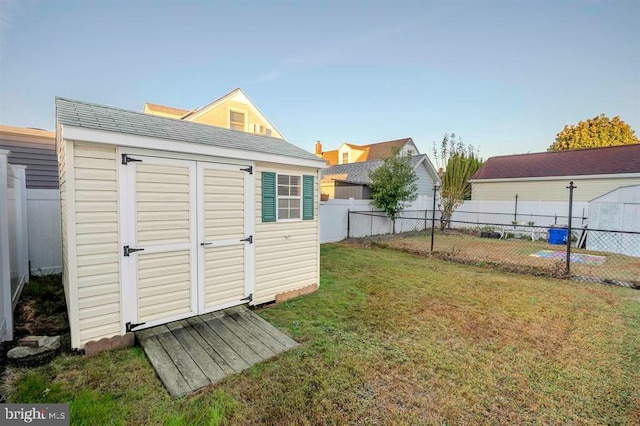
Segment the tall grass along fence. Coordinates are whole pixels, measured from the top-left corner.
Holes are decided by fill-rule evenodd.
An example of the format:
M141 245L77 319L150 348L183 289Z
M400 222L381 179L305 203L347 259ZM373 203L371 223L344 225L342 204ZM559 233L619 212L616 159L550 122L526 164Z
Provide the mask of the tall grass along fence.
M443 220L438 210L405 210L396 220L396 234L391 236L392 222L383 212L353 211L348 212L348 234L349 238L371 236L377 244L418 254L432 255L447 260L517 272L569 278L584 281L616 285L632 288L640 288L640 231L589 227L589 220L582 212L574 217L570 201L567 216L556 216L527 214L524 219L516 215L510 217L486 213L486 217L504 217L504 220L485 221L471 220ZM570 183L568 193L576 189Z

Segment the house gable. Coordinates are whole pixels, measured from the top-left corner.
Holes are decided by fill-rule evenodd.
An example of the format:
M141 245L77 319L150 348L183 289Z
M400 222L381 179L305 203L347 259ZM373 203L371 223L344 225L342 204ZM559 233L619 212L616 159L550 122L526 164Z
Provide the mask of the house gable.
M226 95L206 106L183 116L182 119L188 121L228 128L231 128L231 113L234 112L242 115L244 121L242 130L246 132L261 134L283 139L282 135L277 130L273 125L260 111L239 88Z
M265 135L280 139L284 139L282 135L241 90L238 88L203 107L192 110L187 110L150 103L145 103L144 112L146 114L171 118L219 127L238 130L250 133Z

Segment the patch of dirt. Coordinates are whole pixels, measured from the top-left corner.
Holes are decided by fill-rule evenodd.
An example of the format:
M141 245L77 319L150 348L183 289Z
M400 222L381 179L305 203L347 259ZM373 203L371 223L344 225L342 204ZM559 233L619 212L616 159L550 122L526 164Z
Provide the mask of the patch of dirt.
M15 340L28 335L62 335L70 333L61 274L32 278L30 282L25 286L19 302L14 313L14 336Z
M30 335L44 335L48 336L61 335L61 351L70 351L70 336L66 304L61 276L60 274L40 277L33 277L25 286L14 312L14 341L0 343L0 376L3 380L0 384L0 403L4 402L6 393L11 379L7 377L7 352L16 345L20 338Z

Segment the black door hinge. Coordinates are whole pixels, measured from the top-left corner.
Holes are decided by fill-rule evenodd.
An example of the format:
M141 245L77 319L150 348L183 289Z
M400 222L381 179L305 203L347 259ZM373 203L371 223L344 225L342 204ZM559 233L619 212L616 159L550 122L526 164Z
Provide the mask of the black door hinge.
M126 154L123 154L121 155L122 159L121 163L124 165L126 165L130 162L142 162L143 160L130 157Z
M139 323L134 323L128 322L125 324L126 328L126 332L130 332L135 328L146 324L145 322Z
M251 234L249 237L239 240L242 242L249 242L251 245L253 242L253 237Z
M125 257L129 257L130 254L136 252L145 250L142 248L130 248L128 245L123 247L123 254Z
M239 170L244 171L250 173L248 174L253 174L253 168L254 167L250 166L246 168L242 168Z
M243 302L252 302L253 298L253 294L250 294L250 295L243 299L240 300Z

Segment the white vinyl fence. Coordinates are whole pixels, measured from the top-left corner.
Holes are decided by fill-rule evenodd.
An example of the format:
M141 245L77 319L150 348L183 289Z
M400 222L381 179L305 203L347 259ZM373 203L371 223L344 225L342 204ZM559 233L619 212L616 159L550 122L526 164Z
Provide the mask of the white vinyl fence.
M370 200L340 200L332 199L320 204L320 243L335 242L347 238L347 231L350 237L360 237L392 233L392 222L372 205ZM454 213L452 220L470 222L469 226L478 223L511 224L516 214L515 202L505 201L465 201ZM566 225L568 221L568 202L540 202L519 202L517 209L517 220L524 222L533 221L537 226ZM431 225L432 198L421 196L415 202L408 206L396 222L396 233L425 229ZM588 216L588 202L574 202L573 211L573 227L578 228L583 225L582 218ZM348 214L349 211L364 212L363 214ZM436 219L440 216L437 210Z
M8 151L0 149L0 290L0 340L13 340L13 312L23 287L29 281L28 258L28 234L26 216L26 188L25 167L7 164Z
M60 195L58 189L27 189L26 193L27 211L29 257L31 274L39 276L60 273L62 269L62 258L61 249L62 245L61 230Z
M392 224L390 220L382 213L371 204L371 200L339 199L331 199L320 204L320 242L323 243L340 241L346 238L348 229L351 237L362 237L372 235L392 233ZM420 225L418 221L423 220L424 211L432 209L433 199L426 196L419 196L417 200L410 204L405 210L404 217L415 217L415 220L397 221L396 226L396 232L405 232L416 230L416 225L423 230L424 222ZM348 215L349 211L365 212L370 214L354 215Z

